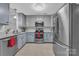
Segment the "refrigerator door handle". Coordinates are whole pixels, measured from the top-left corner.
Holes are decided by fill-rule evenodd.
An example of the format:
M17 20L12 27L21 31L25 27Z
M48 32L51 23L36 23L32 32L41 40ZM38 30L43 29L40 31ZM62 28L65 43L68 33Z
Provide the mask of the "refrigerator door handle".
M59 43L55 41L54 44L56 44L62 47L67 49L68 48L70 47Z

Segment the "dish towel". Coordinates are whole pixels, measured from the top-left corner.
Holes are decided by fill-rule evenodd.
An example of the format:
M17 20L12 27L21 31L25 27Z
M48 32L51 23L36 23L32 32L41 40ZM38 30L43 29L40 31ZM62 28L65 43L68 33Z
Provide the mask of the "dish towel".
M13 47L15 44L16 43L15 38L14 36L11 36L9 41L8 42L8 47Z
M40 32L38 32L38 39L40 39Z

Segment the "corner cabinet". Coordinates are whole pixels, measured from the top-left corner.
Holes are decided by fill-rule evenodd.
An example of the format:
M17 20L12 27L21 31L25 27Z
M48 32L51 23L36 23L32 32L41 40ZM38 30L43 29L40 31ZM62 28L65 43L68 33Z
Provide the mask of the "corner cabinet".
M7 3L0 3L0 24L8 24L9 22L9 4Z

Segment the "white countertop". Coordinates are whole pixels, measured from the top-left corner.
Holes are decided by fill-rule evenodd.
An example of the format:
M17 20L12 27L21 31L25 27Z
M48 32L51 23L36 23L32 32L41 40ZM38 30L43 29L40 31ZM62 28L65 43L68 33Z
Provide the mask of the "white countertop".
M14 34L11 33L7 34L0 34L0 40L6 39L7 38L11 36L15 36L20 35L25 33L27 32L20 32L22 33Z
M18 34L0 34L0 40L2 40L11 36L16 36Z

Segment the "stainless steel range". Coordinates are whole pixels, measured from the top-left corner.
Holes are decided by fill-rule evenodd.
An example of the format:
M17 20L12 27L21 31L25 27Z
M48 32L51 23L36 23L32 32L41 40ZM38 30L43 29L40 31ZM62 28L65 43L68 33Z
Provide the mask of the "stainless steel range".
M35 22L36 31L35 32L35 42L40 43L42 43L44 40L44 29L43 31L44 22Z

